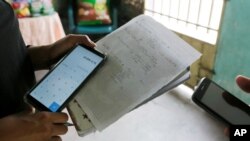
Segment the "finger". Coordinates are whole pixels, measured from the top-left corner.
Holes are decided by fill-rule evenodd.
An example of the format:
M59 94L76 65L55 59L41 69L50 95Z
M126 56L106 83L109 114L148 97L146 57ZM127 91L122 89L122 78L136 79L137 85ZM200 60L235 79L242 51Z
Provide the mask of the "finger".
M27 105L27 108L26 109L28 110L24 111L28 114L34 114L36 110L35 109L32 105Z
M81 44L83 44L89 47L94 47L97 45L86 35L84 35L82 41L81 39Z
M56 116L53 116L53 119L54 123L66 123L67 122L69 118L67 114L65 113L52 113Z
M246 92L250 93L250 79L244 76L242 76L240 75L236 77L236 82L240 88Z
M85 45L89 47L94 47L97 45L86 35L76 35L70 34L72 35L68 35L69 41L70 42L72 46L76 44L81 44Z
M53 124L53 128L52 126L53 129L52 136L62 135L66 133L67 133L68 129L68 127L63 124Z
M68 115L65 113L58 113L52 112L51 115L52 113L51 122L56 123L66 123L68 120Z
M227 136L229 136L229 128L225 128L224 130L224 134Z
M66 123L68 119L68 115L66 113L62 113L48 112L38 112L40 113L36 113L36 117L40 120L45 122L58 123Z
M25 110L20 112L20 113L17 114L21 115L30 115L35 113L35 108L30 105L26 105L26 106Z
M62 141L61 137L57 136L53 136L50 141Z

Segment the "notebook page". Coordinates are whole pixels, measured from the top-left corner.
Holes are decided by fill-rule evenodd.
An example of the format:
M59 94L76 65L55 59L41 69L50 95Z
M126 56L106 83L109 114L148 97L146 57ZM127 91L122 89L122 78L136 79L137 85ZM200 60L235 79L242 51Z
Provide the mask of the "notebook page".
M160 89L171 81L182 72L197 59L200 57L200 54L177 36L161 25L149 17L143 15L134 19L114 32L97 42L97 49L108 54L108 58L103 66L88 82L84 87L80 89L79 94L77 94L76 99L79 104L87 114L96 128L99 130L103 129L131 110L136 106L151 96Z

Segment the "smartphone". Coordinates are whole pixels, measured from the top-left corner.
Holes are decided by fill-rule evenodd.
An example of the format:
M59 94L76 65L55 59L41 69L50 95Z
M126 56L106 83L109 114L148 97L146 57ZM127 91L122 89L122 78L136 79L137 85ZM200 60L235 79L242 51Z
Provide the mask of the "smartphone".
M73 97L75 93L79 87L84 85L87 81L96 71L103 63L107 56L99 52L92 48L80 45L77 45L68 53L47 73L45 77L34 86L25 96L26 101L31 104L39 110L43 111L60 112L67 104Z
M203 78L198 85L197 89L194 92L192 99L195 103L213 116L224 123L228 126L237 125L250 125L250 107L245 103L233 95L211 80L207 78Z

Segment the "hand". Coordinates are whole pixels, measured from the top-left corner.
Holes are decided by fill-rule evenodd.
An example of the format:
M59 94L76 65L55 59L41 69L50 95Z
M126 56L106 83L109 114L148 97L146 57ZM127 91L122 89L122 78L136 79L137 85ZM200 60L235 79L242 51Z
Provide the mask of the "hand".
M236 77L236 82L240 88L244 91L248 93L250 93L250 78L243 76L240 75Z
M244 76L238 75L236 78L236 82L239 87L244 91L248 93L250 93L250 78ZM225 135L229 136L229 128L225 128L224 132L225 134Z
M11 115L0 119L0 140L3 141L59 141L62 139L57 135L61 135L66 133L67 131L67 127L62 123L67 123L65 122L69 119L68 118L67 114L63 113L40 112L39 112L38 113L32 114L21 114Z
M85 45L89 47L94 47L96 46L95 43L90 40L88 36L84 35L73 35L73 34L66 36L66 37L59 40L51 45L50 48L49 55L50 53L50 60L58 60L56 59L62 56L66 53L73 47L77 44L81 44ZM51 62L54 63L56 62Z
M44 69L48 68L59 60L63 56L73 47L77 44L81 44L85 45L89 47L94 47L96 46L95 43L90 40L88 36L84 35L75 35L71 34L59 40L54 43L49 45L36 47L32 47L28 48L28 52L32 61L32 63L35 69Z

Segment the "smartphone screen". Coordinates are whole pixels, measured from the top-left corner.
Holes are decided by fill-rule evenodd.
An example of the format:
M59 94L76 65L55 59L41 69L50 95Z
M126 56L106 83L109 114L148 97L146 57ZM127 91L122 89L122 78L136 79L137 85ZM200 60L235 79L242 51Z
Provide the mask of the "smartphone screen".
M193 97L193 101L199 105L207 111L221 120L230 125L250 125L250 107L242 101L221 87L217 84L208 79L204 79L200 84L196 91L194 93Z
M74 92L91 74L103 61L106 57L104 55L92 49L78 45L61 61L56 65L54 69L49 72L50 73L43 78L29 93L27 97L28 101L29 101L37 107L43 110L49 110L53 112L59 111L65 106L65 102L71 97Z

